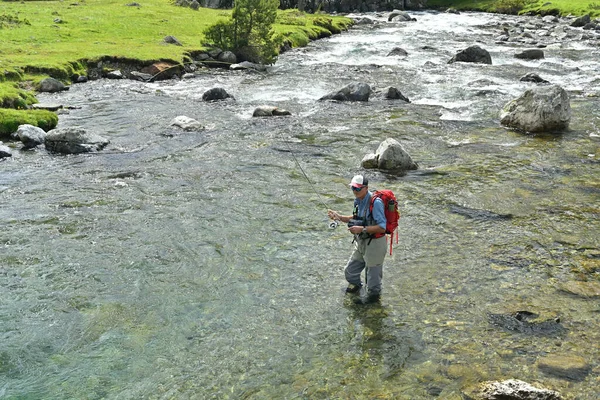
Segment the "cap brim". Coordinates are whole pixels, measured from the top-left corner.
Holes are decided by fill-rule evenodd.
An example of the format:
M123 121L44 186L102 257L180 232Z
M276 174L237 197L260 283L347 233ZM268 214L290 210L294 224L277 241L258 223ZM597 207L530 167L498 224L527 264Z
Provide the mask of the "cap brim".
M356 183L351 183L350 186L353 187L358 188L362 188L364 185Z

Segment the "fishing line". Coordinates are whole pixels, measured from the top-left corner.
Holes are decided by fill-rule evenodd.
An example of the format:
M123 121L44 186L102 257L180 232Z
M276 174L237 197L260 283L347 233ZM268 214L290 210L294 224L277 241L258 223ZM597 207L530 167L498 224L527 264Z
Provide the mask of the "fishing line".
M301 165L287 140L284 140L288 149L289 153L291 154L293 159L305 178L307 180L314 192L317 196L319 200L326 210L329 210L329 208L321 196ZM339 225L339 221L334 220L329 223L329 228L334 229Z

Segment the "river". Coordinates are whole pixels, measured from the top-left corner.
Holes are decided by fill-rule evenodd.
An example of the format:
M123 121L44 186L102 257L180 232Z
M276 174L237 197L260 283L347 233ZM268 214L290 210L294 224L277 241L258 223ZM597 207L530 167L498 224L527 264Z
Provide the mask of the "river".
M454 14L416 12L416 23L386 23L386 15L369 14L381 24L356 26L349 31L282 54L268 73L202 71L195 78L149 83L103 79L73 86L67 93L39 95L41 101L73 107L59 116L59 126L81 126L108 138L112 144L97 154L60 156L43 151L16 151L12 159L0 163L0 399L329 399L333 398L460 399L464 389L483 381L516 378L561 392L568 399L596 399L600 391L599 298L578 295L566 289L598 282L600 237L600 85L597 41L548 39L544 60L524 61L512 56L527 45L495 42L502 25L526 25L537 18L472 13ZM326 207L349 213L353 196L347 183L359 171L369 175L372 188L391 188L400 199L400 240L385 263L382 305L358 306L344 292L343 268L351 250L351 237L344 228L328 229ZM533 85L518 79L531 71L569 91L573 113L569 131L560 134L531 136L507 130L498 124L501 107ZM401 143L421 168L401 176L361 170L359 161L390 136ZM371 98L367 103L318 102L319 97L357 80L379 88L395 85L412 103ZM559 321L561 329L547 333L518 331L493 323L492 315L511 315L519 310L535 313L540 321ZM586 370L570 380L540 368L540 363L552 356L582 359ZM476 43L490 52L494 65L446 63L456 52ZM178 114L195 118L207 129L187 133L168 124ZM291 117L252 118L253 109L265 103L291 111ZM210 103L200 100L206 89L223 86L236 100ZM406 49L408 57L386 57L394 46Z

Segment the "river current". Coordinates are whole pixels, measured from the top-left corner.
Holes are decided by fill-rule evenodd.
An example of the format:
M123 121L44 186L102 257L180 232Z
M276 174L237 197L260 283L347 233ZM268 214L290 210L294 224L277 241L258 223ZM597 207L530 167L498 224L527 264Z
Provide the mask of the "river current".
M67 93L39 95L41 101L73 107L59 116L59 126L79 126L108 138L112 144L97 154L61 156L38 151L18 151L0 166L0 399L328 399L332 398L459 399L464 389L483 381L516 378L561 392L568 399L596 399L600 392L599 297L580 290L598 284L600 236L600 80L597 42L582 40L550 40L543 60L523 61L512 56L527 45L495 42L502 25L525 25L537 18L468 13L460 15L418 12L413 23L387 23L385 15L368 15L381 23L355 27L343 33L282 54L268 73L201 71L195 78L152 83L100 80L73 86ZM344 292L343 268L352 249L352 236L342 227L328 230L327 207L349 214L353 196L347 184L356 172L369 175L372 188L392 188L401 203L400 239L385 263L382 305L358 306ZM518 79L531 71L569 91L573 113L570 129L562 134L531 136L507 130L498 124L501 107L533 85ZM401 176L360 170L361 159L388 137L399 141L421 168ZM367 103L319 102L319 98L352 82L365 82L376 88L396 86L412 103L371 98ZM549 332L505 327L492 315L510 316L519 311L533 312L539 321L559 321L560 328ZM476 43L491 53L493 65L446 63L456 52ZM540 367L553 358L582 361L574 377ZM291 111L291 117L252 118L253 109L265 103ZM205 124L206 130L185 132L168 124L181 114ZM201 95L213 86L225 88L236 101L204 103ZM408 57L386 57L393 47L405 48Z

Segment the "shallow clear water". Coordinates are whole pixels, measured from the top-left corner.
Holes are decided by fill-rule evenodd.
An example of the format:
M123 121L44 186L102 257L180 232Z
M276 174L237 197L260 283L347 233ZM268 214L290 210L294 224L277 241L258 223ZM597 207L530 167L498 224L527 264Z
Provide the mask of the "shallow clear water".
M0 397L9 399L268 398L349 398L458 399L462 390L480 381L516 378L558 390L567 398L594 399L600 391L598 299L568 295L561 286L573 280L598 281L600 191L599 88L597 47L584 41L549 44L545 60L524 62L511 57L520 48L495 43L495 22L526 21L513 17L473 14L416 13L417 23L360 27L284 54L267 74L207 71L194 79L146 84L128 81L93 81L60 94L40 96L41 100L79 107L60 117L60 126L78 125L109 138L112 144L99 154L68 156L16 151L13 158L0 164L0 322ZM369 171L373 187L394 189L401 203L400 241L386 263L382 306L358 307L344 293L343 267L351 249L351 238L343 228L327 229L326 206L349 213L352 196L346 184L359 169L361 159L388 136L399 140L421 168L402 177ZM570 91L573 116L570 131L558 136L528 136L505 130L497 123L500 107L532 85L517 80L530 70ZM559 317L567 332L555 335L527 335L491 325L488 314L513 312L525 309L546 318ZM396 86L412 101L408 104L372 98L367 104L317 102L320 97L355 80L377 87ZM592 370L581 381L567 381L543 373L536 367L539 358L553 354L584 357ZM492 54L493 66L445 63L455 52L477 41ZM252 119L254 108L265 103L292 111L291 118ZM183 132L168 124L177 115L193 117L208 127L205 131ZM237 101L207 104L200 100L205 90L223 86ZM385 57L397 45L409 51L406 58Z

